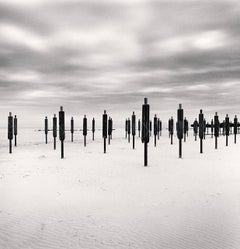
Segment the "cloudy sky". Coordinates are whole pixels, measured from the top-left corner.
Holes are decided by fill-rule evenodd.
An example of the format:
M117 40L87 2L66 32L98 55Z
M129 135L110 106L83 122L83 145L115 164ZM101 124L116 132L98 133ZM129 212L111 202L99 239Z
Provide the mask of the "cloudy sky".
M58 1L30 0L15 0L11 1L0 1L0 99L1 125L10 110L20 116L23 124L37 124L46 115L52 116L62 104L69 115L100 115L105 109L114 116L124 118L134 110L140 113L143 97L148 96L152 111L165 118L175 113L178 103L182 103L187 112L190 116L198 113L201 107L210 115L217 111L221 113L240 114L240 1L168 1L136 1L62 0Z

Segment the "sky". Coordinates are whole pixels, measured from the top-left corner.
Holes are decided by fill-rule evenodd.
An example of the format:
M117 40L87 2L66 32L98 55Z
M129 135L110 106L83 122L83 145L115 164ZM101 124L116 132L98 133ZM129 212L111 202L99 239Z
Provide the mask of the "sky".
M85 113L88 117L96 116L100 119L104 109L120 123L134 111L140 116L144 97L148 97L152 116L156 113L163 119L176 114L177 104L182 103L186 116L193 118L198 115L200 108L211 118L217 110L221 114L240 114L240 10L240 1L231 0L219 1L170 1L135 1L63 0L56 1L34 0L11 0L9 1L0 1L0 126L6 125L8 112L17 114L23 126L42 126L45 115L50 118L63 106L68 119L72 116L82 118Z

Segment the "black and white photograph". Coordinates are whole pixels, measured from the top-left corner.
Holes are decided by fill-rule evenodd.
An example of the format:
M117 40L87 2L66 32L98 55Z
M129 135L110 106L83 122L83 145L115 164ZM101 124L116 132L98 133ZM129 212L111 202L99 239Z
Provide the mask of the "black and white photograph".
M17 0L0 1L0 249L240 249L240 1L235 0Z

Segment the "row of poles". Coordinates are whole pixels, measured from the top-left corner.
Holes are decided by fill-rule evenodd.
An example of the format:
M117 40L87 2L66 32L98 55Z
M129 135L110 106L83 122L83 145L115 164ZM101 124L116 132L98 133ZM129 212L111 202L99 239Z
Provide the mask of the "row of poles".
M200 110L199 117L192 124L195 140L197 140L197 134L199 135L200 143L200 153L203 153L203 139L205 139L206 129L211 128L211 137L215 136L215 149L217 149L217 140L221 132L221 127L223 130L222 134L226 136L226 146L228 146L228 137L233 127L234 141L236 144L236 136L239 131L240 125L236 115L232 124L230 121L228 115L222 123L220 123L217 113L215 113L214 119L211 120L211 124L206 123L202 109ZM150 107L148 103L148 99L144 97L144 103L142 106L142 121L138 119L138 134L144 146L144 166L148 166L148 145L152 131L152 123L150 119ZM64 158L65 125L65 113L61 105L58 118L59 120L57 127L57 117L54 113L52 126L53 142L54 151L56 148L57 128L59 132L59 139L61 143L61 158ZM180 103L177 112L177 120L176 125L177 137L179 141L179 158L182 158L182 139L185 143L188 135L189 125L188 121L184 115L184 111ZM103 148L104 154L106 152L107 137L109 145L112 138L113 122L112 118L107 116L106 109L102 116L102 128ZM15 114L14 118L9 112L8 124L9 153L12 153L12 144L13 134L15 137L15 146L17 146L17 118ZM133 142L133 149L135 149L136 123L136 116L134 111L131 118L126 119L125 126L125 137L128 137L128 141L130 144L130 135L132 132ZM153 121L154 147L156 145L157 137L161 136L162 128L162 122L155 113ZM168 130L171 143L173 145L174 124L174 120L172 116L168 121ZM86 146L86 138L88 130L87 125L87 118L84 114L83 123L84 146ZM45 116L45 142L48 143L48 131L50 131L48 124L48 118ZM72 116L71 121L71 140L73 143L74 124L74 120ZM92 140L94 140L95 126L95 120L93 117L92 122Z
M226 146L228 146L228 138L231 133L235 134L234 135L234 143L236 143L236 137L240 130L240 125L238 121L236 114L232 123L229 120L228 113L222 123L219 122L219 118L217 113L215 113L214 119L211 120L211 124L207 123L204 117L203 111L201 109L198 118L191 125L193 128L194 135L196 141L198 134L200 141L200 153L203 153L203 140L206 136L206 129L208 135L208 129L211 128L211 137L215 136L215 149L217 149L218 142L218 138L221 134L226 136ZM147 150L152 131L152 123L149 117L150 107L147 98L145 98L144 103L142 107L142 134L141 139L144 144L144 166L148 166L148 150ZM185 143L188 135L189 127L189 123L186 117L184 119L184 111L180 103L177 112L177 118L176 127L177 137L179 141L179 158L182 158L182 139ZM132 124L133 149L135 148L134 144L135 132L135 121L136 117L133 111L132 122L130 122L130 118L126 119L125 124L125 138L128 134L128 142L130 142L130 130L131 132L130 124ZM153 120L154 124L154 146L156 146L156 141L157 136L161 135L162 126L161 120L155 115ZM173 144L174 126L174 120L172 116L168 121L168 129L171 146ZM139 138L140 136L140 120L139 118L138 123ZM222 127L222 133L220 132Z
M136 127L136 116L134 111L133 113L130 121L130 118L127 118L125 122L125 138L129 138L128 139L129 144L131 139L130 138L132 133L133 149L135 149L135 145ZM158 118L156 114L155 113L154 120L154 144L155 148L156 146L157 137L161 136L162 128L162 121ZM138 133L139 139L141 136L141 122L139 118L138 120ZM152 129L152 122L150 119L149 124L149 129L150 135L151 137Z
M102 121L102 135L104 143L104 153L106 153L106 149L107 139L108 137L108 143L110 146L110 142L112 138L113 125L113 121L111 117L108 118L108 116L106 112L106 110L105 109L103 114ZM63 108L61 105L59 113L59 139L61 142L61 158L64 158L64 151L65 129L65 111L64 113ZM54 114L53 121L53 130L52 128L53 133L54 143L54 150L56 150L57 125L57 119L56 114ZM86 115L84 115L83 122L83 130L82 128L84 139L84 147L87 144L86 139L88 131L89 130L87 124L87 119ZM49 118L45 117L45 130L44 128L45 134L45 141L47 145L48 141L47 138L49 129L48 126L48 119ZM76 130L74 127L74 120L72 116L70 124L71 125L70 129L71 135L71 142L73 142L73 135ZM94 142L95 126L95 120L93 117L92 122L92 139Z
M214 118L215 119L212 119L210 124L205 121L204 115L202 110L200 110L198 121L196 118L192 125L190 126L193 127L193 134L196 142L199 135L200 143L200 153L203 153L203 141L206 137L206 134L209 135L208 130L210 127L211 131L211 138L215 137L215 149L217 149L218 145L218 138L221 134L225 136L226 136L226 146L228 146L228 138L230 134L234 134L234 142L236 145L236 139L237 135L240 131L240 124L239 124L237 116L235 115L233 122L230 122L228 114L226 116L222 123L219 121L219 117L216 111ZM169 118L168 126L169 136L171 136L171 145L173 142L172 138L173 134L173 119L172 116L170 120ZM186 135L188 135L188 122L185 117L184 122L184 141L186 141ZM222 128L222 133L221 131Z

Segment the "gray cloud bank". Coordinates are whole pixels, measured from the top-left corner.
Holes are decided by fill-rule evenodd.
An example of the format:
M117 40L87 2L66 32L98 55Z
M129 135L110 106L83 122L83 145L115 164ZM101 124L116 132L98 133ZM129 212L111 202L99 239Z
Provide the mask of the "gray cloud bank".
M0 2L0 107L4 116L9 110L39 116L54 112L61 104L78 115L86 113L101 111L105 108L114 112L130 112L135 108L140 108L144 96L148 96L154 111L174 110L181 101L189 110L203 108L210 111L217 110L238 112L240 104L240 86L239 82L240 70L240 52L239 48L240 40L240 3L236 1L86 1L16 1Z

